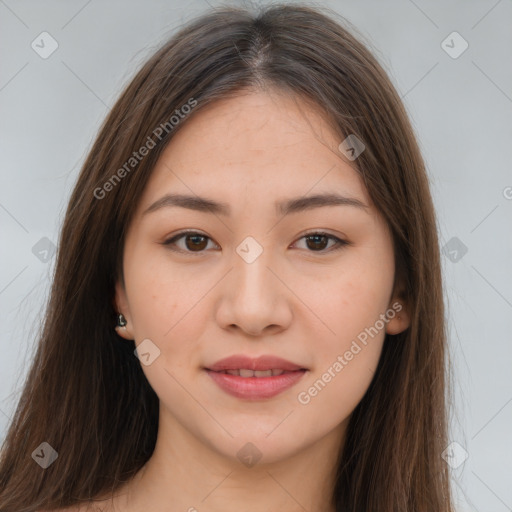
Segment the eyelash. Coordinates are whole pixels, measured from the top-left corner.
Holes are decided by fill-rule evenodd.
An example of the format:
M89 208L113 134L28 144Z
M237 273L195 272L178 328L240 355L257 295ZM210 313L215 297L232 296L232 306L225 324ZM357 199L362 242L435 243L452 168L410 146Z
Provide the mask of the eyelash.
M335 245L329 249L325 249L317 251L306 251L312 253L318 253L322 254L340 250L346 246L350 245L350 242L346 241L328 233L320 231L313 231L303 235L299 240L315 235L320 236L324 236L335 241L337 245ZM188 230L181 232L166 240L161 244L176 252L177 252L195 255L199 255L205 252L205 250L195 252L186 250L174 249L171 246L179 240L187 235L196 235L212 240L211 238L197 231Z

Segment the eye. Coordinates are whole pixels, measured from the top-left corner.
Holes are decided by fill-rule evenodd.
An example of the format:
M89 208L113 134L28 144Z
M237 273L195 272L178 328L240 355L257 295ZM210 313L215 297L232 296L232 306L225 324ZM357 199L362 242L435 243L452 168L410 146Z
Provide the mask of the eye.
M194 253L201 253L207 247L208 243L211 238L197 231L186 231L178 234L163 242L162 244L177 252ZM299 240L306 239L306 248L314 249L308 252L331 252L333 250L338 250L350 244L350 243L335 236L328 233L320 232L311 232L302 236ZM334 245L327 251L325 249L329 241L334 241ZM179 247L176 243L184 239L185 247ZM170 246L178 246L177 250Z
M180 248L175 252L187 252L194 253L201 252L207 245L207 240L212 240L207 236L202 234L202 233L194 231L186 231L178 234L167 240L163 242L163 245L168 246L173 250L176 250L169 246L176 245L177 240L185 239L185 249Z
M306 247L314 250L309 252L331 252L335 250L339 250L350 243L348 242L328 233L320 232L310 232L299 239L299 240L306 239ZM334 241L334 243L328 251L325 251L325 248L329 241Z

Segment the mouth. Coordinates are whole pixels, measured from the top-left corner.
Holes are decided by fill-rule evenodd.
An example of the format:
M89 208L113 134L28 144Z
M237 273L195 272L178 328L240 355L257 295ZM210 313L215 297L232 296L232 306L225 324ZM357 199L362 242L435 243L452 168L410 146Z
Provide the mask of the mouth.
M256 358L241 354L236 354L222 359L208 366L206 369L217 372L224 372L235 371L239 372L237 375L252 377L256 376L265 377L272 375L267 372L275 372L275 375L279 375L284 372L290 372L298 370L307 370L307 368L282 358L272 355L262 355ZM254 374L249 374L248 371L255 372Z
M203 368L220 389L230 395L245 400L262 400L271 398L294 386L305 374L308 369L292 362L272 355L265 355L255 358L240 354L228 357L218 361L208 367Z
M287 373L292 373L295 371L305 371L305 369L301 369L292 371L285 370L280 368L263 370L239 369L229 369L216 371L216 373L219 373L236 376L244 378L250 378L254 377L258 378L273 377L281 375ZM215 370L207 369L209 371L213 371Z

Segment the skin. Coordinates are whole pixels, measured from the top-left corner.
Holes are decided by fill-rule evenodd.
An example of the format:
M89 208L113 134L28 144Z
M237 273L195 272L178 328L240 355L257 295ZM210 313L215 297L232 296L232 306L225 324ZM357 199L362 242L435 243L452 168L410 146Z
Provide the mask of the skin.
M314 384L351 345L358 335L377 321L400 298L393 296L394 258L391 235L350 161L337 150L341 140L314 107L277 92L251 90L234 98L218 101L191 116L172 140L160 158L141 197L125 241L123 267L125 283L116 284L116 304L127 320L127 328L116 328L119 335L138 344L148 337L161 352L150 365L140 365L160 401L159 434L154 454L133 480L125 484L112 502L116 511L221 511L314 510L335 511L329 502L338 453L343 446L348 420L370 384L380 356L386 332L394 335L409 327L407 308L401 300L402 310L380 330L308 404L300 404L297 395ZM232 354L274 354L309 369L299 383L273 398L251 402L224 393L202 368ZM332 191L361 200L368 210L347 206L326 206L284 216L275 214L274 201ZM198 195L230 204L231 217L168 206L143 215L143 211L168 192ZM250 235L264 248L262 254L249 265L235 250ZM208 237L195 253L194 239L181 238L175 244L176 253L162 243L185 228ZM246 467L236 454L249 441L263 454L255 466ZM333 239L308 244L305 235L323 231L351 243L337 250Z

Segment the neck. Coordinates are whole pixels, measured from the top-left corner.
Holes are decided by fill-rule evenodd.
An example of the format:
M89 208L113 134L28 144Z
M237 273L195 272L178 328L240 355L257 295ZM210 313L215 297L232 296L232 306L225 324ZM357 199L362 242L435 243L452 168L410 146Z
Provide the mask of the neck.
M247 509L249 503L252 512L265 512L269 510L280 509L290 512L318 511L335 512L335 508L331 503L339 453L344 436L346 421L314 443L284 457L261 457L261 462L257 461L259 451L244 440L234 444L244 448L240 454L229 457L203 442L181 426L177 420L161 408L157 442L152 456L135 477L122 488L114 499L117 503L114 510L134 512L149 510L156 512L233 512Z

